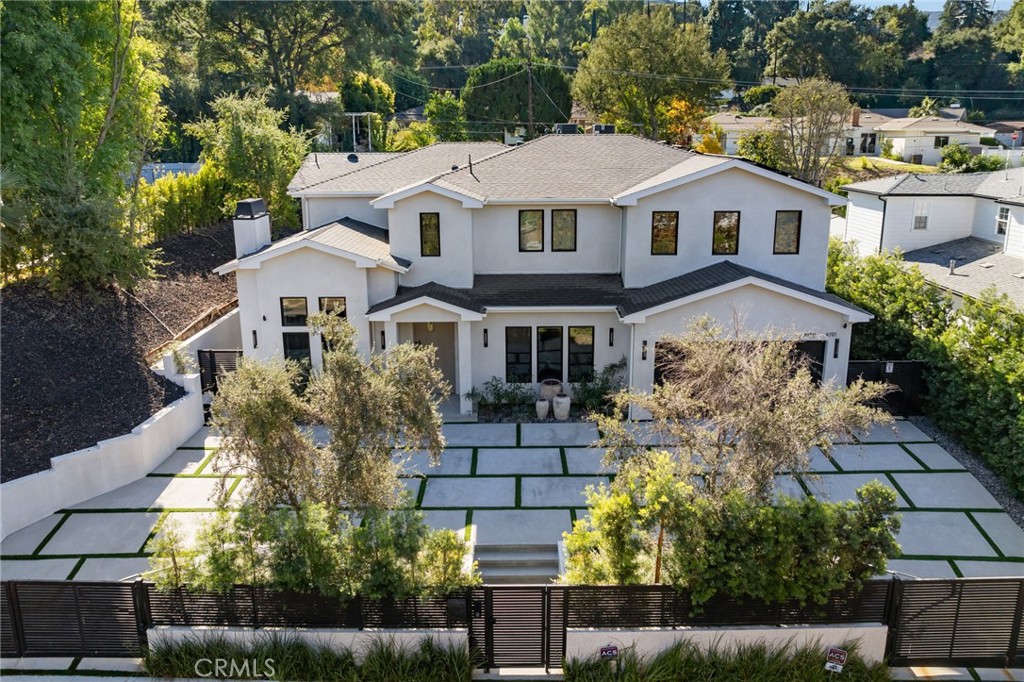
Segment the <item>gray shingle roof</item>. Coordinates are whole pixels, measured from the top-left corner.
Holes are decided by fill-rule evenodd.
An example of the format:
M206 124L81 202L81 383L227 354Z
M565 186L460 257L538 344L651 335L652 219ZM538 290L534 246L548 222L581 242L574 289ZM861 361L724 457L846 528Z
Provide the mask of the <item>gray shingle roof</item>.
M1024 260L1003 253L1001 244L972 237L968 237L908 252L904 256L904 262L917 264L926 278L939 286L958 294L976 297L987 287L993 286L1001 293L1006 294L1024 311L1024 279L1018 277L1024 270ZM957 266L953 275L949 274L949 259L957 259Z
M865 312L838 297L725 261L650 286L625 289L618 274L574 274L570 277L559 278L555 287L551 275L476 275L473 288L456 289L432 282L414 287L400 287L395 297L371 306L369 313L382 311L424 296L468 310L481 313L492 307L575 307L598 306L615 307L621 316L643 311L748 277L756 277L858 312Z
M1024 167L986 173L938 174L903 174L850 184L842 188L848 191L856 191L885 196L914 195L945 195L976 196L1000 199L1011 199L1024 196Z
M371 195L383 194L446 171L450 171L453 165L466 165L470 154L474 157L474 161L507 149L505 145L495 142L453 142L438 143L405 153L392 153L356 154L361 160L365 155L372 158L354 163L347 161L347 154L312 154L307 157L299 171L289 185L289 192L360 193ZM319 155L320 169L310 167Z

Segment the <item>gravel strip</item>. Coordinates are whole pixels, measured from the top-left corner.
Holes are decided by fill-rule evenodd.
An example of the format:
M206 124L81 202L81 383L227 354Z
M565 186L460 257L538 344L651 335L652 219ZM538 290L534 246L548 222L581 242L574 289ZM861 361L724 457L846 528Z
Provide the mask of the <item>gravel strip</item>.
M1005 482L995 473L988 466L982 459L936 425L930 418L922 416L908 417L908 420L930 437L962 465L983 485L1018 526L1024 529L1024 502L1015 497Z

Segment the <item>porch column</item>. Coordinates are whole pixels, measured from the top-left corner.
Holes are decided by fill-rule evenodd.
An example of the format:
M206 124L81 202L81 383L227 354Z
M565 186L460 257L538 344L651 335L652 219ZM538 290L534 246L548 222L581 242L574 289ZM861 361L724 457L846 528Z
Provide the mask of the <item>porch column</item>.
M457 359L458 365L456 389L460 400L460 413L465 414L472 414L472 401L464 397L472 388L472 355L471 322L461 321L457 323Z
M384 349L380 349L380 339L375 340L378 350L386 350L393 347L399 343L397 321L389 320L384 323L385 345Z

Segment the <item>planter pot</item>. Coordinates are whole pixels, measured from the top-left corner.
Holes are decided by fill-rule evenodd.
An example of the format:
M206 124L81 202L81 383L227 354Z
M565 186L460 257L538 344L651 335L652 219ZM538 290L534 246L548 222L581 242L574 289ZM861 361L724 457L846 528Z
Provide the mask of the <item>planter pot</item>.
M546 399L539 399L536 403L536 412L538 420L543 420L547 418L549 411L550 406L550 402Z
M553 399L553 409L555 418L560 421L565 421L569 415L571 403L569 396L563 393L558 393Z
M562 385L560 381L553 379L544 379L540 384L540 398L546 400L550 400L562 392Z

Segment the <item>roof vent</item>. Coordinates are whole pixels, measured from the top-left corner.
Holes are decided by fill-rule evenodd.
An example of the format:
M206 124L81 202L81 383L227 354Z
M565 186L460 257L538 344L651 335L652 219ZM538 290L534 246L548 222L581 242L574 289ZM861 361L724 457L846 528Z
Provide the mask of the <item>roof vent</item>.
M457 171L459 168L458 164L452 164L451 169L453 171Z
M616 134L616 126L613 124L594 124L592 131L594 135L599 135Z
M360 160L359 159L358 155L354 153L350 153L347 157L347 161L354 163L358 162Z
M558 123L554 125L555 130L555 134L579 134L580 130L579 126L574 123Z

